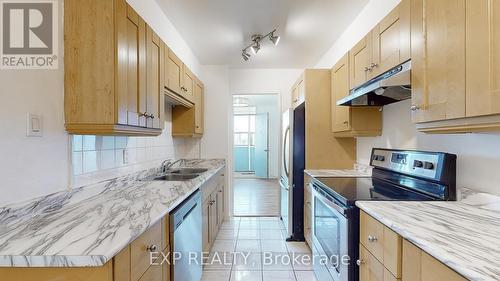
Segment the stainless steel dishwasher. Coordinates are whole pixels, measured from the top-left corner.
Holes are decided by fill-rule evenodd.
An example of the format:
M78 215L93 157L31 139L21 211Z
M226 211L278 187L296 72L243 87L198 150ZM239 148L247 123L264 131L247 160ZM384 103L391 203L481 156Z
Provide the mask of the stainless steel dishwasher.
M201 256L202 252L202 219L201 192L198 190L189 197L170 214L170 223L171 221L170 231L173 238L172 245L173 255L179 255L173 266L173 281L197 281L201 280L202 272Z

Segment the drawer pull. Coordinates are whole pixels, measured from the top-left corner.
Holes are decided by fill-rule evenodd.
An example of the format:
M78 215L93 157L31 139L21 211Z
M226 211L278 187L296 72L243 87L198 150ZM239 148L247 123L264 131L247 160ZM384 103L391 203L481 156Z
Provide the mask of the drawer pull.
M149 252L156 252L158 250L158 246L153 244L154 245L149 245L146 247L146 251Z
M365 263L365 261L360 259L359 258L356 262L357 266L360 266Z
M368 237L368 241L372 243L377 241L379 239L377 237L369 235Z

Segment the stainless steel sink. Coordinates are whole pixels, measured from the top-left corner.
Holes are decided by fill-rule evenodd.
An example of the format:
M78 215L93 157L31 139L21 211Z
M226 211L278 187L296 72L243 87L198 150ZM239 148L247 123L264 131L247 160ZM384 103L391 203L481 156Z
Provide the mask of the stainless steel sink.
M178 168L166 172L169 174L200 174L205 172L209 170L208 169L200 168Z
M193 179L198 177L200 175L198 174L174 174L170 173L156 178L153 180L164 181L185 181Z

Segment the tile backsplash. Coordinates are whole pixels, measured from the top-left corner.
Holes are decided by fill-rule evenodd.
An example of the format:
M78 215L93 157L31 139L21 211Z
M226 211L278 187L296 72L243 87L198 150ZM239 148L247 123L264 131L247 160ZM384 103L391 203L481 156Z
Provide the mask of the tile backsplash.
M198 139L178 138L171 137L171 120L165 120L165 128L160 136L154 137L101 136L87 135L71 135L72 187L77 187L94 183L100 181L134 172L139 170L146 169L159 164L166 159L193 158L199 158L199 147L200 143Z

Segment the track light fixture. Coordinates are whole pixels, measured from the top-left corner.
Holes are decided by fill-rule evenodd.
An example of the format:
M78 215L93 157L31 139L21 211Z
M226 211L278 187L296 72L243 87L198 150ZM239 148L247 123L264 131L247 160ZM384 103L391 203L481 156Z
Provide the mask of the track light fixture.
M242 56L245 61L248 61L251 56L248 52L248 48L249 50L250 48L255 56L261 48L261 42L264 38L268 37L271 42L276 46L279 44L280 36L276 36L273 34L277 31L276 30L275 28L274 30L263 36L259 34L256 34L251 37L252 43L246 47L242 50Z

